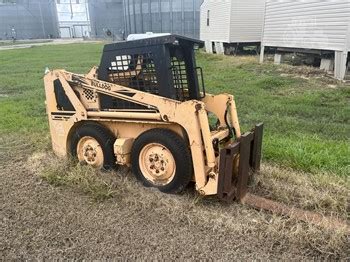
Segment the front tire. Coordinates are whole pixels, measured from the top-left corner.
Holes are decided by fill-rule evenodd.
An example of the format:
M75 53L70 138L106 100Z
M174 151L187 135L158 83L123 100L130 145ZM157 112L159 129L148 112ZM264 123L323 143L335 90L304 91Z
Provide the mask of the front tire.
M177 193L182 191L189 183L192 177L193 171L191 155L187 143L178 135L170 130L157 128L149 130L140 135L134 142L131 153L132 170L137 179L141 181L145 186L158 188L160 191L168 193Z
M116 168L116 161L113 147L115 140L114 135L107 129L100 124L94 123L88 122L90 123L85 123L76 129L72 135L70 146L70 150L73 157L78 157L79 162L87 164L97 169L105 169L107 170Z

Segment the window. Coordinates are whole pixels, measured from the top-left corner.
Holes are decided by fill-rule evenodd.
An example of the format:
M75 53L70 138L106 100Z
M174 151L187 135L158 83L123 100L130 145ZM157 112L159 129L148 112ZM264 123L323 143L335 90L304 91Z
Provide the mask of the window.
M211 25L210 24L210 10L207 10L207 26Z
M110 62L110 67L108 68L109 74L109 81L113 83L125 86L154 94L158 94L158 84L152 53L143 53L145 54L123 55L116 56L114 60Z
M127 71L131 62L131 56L127 55L122 55L124 56L116 56L116 60L111 62L111 67L108 69L110 70Z

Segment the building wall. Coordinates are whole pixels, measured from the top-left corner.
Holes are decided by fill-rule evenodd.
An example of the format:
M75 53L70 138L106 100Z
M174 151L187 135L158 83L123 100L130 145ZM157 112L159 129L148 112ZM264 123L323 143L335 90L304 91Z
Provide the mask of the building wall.
M201 32L201 40L214 41L229 43L260 42L261 40L263 21L264 16L265 0L205 0L201 7L201 19L200 26ZM209 25L208 27L207 23L208 10L210 12Z
M200 6L203 0L123 0L124 4L124 10L126 34L151 32L158 33L172 33L190 37L199 38L199 14Z
M13 3L0 4L0 39L11 39L13 35L13 31L12 28L14 28L16 39L31 39L58 38L58 27L56 6L54 1L42 0L14 0Z
M200 11L200 39L206 41L206 40L211 41L225 42L229 42L230 36L230 19L232 0L205 0L202 5ZM208 14L209 10L209 25L207 24Z
M88 7L87 0L78 0L80 1L72 0L61 0L56 2L56 6L57 8L59 25L60 35L61 38L73 38L90 37L91 29L90 25Z
M89 10L91 29L91 37L102 38L113 38L116 40L122 40L125 29L124 26L124 15L123 0L95 0L91 1L88 1L89 6ZM107 35L108 30L113 34L110 36Z
M230 32L229 41L234 43L245 42L261 42L263 24L264 18L265 0L236 0L232 2L231 10L230 27Z
M286 0L280 1L267 0L266 5L263 34L263 45L268 46L330 50L335 50L342 51L350 48L349 35L350 37L350 1L346 0L331 0L323 1L319 0L299 1Z

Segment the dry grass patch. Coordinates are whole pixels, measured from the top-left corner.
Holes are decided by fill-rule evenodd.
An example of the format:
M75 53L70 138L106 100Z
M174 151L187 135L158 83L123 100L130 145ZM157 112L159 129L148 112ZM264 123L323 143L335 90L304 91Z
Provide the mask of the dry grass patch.
M86 165L81 165L75 161L71 160L59 160L55 157L51 156L53 160L48 159L46 155L40 154L35 154L28 160L30 168L38 170L41 178L54 186L67 186L81 191L92 196L96 200L101 201L110 198L118 198L119 194L119 186L121 186L122 174L118 173L104 172L95 170L91 167ZM46 159L46 160L44 165L39 164L40 159ZM118 184L116 182L114 177L119 176L120 180Z
M276 165L266 164L262 166L261 175L257 176L256 177L255 185L253 187L254 192L267 198L277 200L290 205L312 211L316 211L322 214L336 217L345 220L349 218L350 207L349 203L350 185L348 177L342 177L326 173L312 174L294 170L289 168L283 168Z
M86 166L82 166L73 161L60 161L54 156L42 155L41 161L37 161L40 157L31 157L27 164L35 168L43 179L54 186L65 187L80 191L91 196L95 200L101 201L113 198L109 202L121 208L126 207L131 218L141 212L157 213L162 215L162 222L172 227L170 235L181 228L186 227L200 227L215 239L219 236L226 238L233 250L246 248L248 241L252 249L259 247L261 252L281 253L286 252L297 252L304 256L319 256L325 258L345 258L349 256L349 236L344 228L322 228L290 218L255 210L247 206L235 203L225 204L219 201L214 197L200 197L191 186L182 195L168 195L151 188L146 188L136 181L128 169L122 169L117 172L102 172L94 170ZM349 192L349 186L346 180L339 177L330 177L326 175L312 175L270 165L264 164L260 176L257 177L252 189L256 193L288 204L345 219L349 211L347 204L347 196ZM42 165L32 165L36 161Z

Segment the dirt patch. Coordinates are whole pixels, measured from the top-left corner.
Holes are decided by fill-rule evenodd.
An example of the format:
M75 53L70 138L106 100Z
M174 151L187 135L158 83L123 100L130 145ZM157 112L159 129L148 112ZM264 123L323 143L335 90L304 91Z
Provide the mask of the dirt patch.
M291 74L303 76L312 77L322 76L326 76L327 74L325 71L315 67L307 66L296 66L283 64L276 70L285 74Z
M324 84L327 84L327 87L331 88L335 88L339 86L341 82L331 77L332 76L323 70L314 67L308 66L295 66L283 64L278 66L280 67L276 71L279 72L281 77L290 78L296 78L313 81L317 80Z

